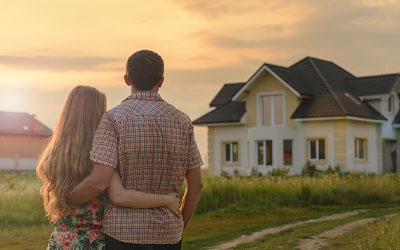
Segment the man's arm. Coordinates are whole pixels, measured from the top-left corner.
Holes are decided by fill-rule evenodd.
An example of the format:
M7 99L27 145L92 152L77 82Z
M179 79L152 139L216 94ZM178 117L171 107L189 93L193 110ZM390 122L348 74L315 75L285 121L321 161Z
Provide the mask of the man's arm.
M109 186L107 189L108 196L111 201L116 205L121 207L140 208L166 207L172 212L179 218L181 216L180 209L180 198L178 193L170 193L166 195L162 195L147 193L142 192L131 189L125 189L122 183L121 178L117 170L115 169Z
M96 198L100 194L109 186L114 169L114 168L104 165L98 163L94 163L93 169L90 175L88 176L72 190L68 196L68 205L79 205L87 202Z
M187 186L182 200L181 211L183 217L184 225L184 229L185 229L189 222L197 206L198 200L199 200L201 191L203 186L201 173L201 169L202 168L198 167L197 168L191 169L187 171L185 176L187 181Z

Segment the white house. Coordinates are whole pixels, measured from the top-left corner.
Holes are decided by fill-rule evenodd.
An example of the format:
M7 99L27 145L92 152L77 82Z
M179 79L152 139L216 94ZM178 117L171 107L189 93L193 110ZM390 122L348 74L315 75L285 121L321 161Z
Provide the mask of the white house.
M287 68L265 63L244 83L225 84L210 104L214 109L193 122L194 126L208 126L208 166L218 175L223 171L230 173L237 169L242 175L249 175L253 169L265 174L275 168L288 168L291 174L299 174L304 166L309 161L321 168L340 166L345 170L378 173L391 173L400 169L400 114L399 110L400 74L380 75L364 77L357 77L332 62L310 57L306 57Z

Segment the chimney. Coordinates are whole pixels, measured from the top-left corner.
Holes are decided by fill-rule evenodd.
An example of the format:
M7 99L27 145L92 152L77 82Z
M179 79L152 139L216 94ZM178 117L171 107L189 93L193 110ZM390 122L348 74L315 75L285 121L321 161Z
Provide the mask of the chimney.
M35 118L36 115L34 114L32 115L31 116L31 128L32 132L37 132L38 128L38 124L36 119Z

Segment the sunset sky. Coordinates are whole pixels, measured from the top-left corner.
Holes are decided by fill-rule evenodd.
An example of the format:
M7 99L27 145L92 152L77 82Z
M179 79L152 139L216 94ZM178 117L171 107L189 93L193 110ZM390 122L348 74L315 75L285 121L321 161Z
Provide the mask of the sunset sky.
M78 84L97 87L107 95L109 108L116 105L129 94L129 88L124 85L123 79L125 63L130 54L141 49L152 49L163 57L165 65L165 83L160 92L163 98L185 112L194 120L209 110L208 104L224 83L246 81L257 69L264 62L287 66L307 56L312 56L333 61L358 76L400 72L400 1L396 0L240 0L189 0L105 1L17 0L9 1L1 0L0 19L0 111L26 112L37 115L38 119L53 129L64 100L70 90ZM197 139L204 157L206 153L206 129L197 129Z

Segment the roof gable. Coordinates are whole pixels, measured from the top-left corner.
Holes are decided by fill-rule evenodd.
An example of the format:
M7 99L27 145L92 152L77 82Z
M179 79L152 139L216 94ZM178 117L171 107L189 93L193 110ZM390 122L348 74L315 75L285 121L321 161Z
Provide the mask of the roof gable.
M0 134L9 134L30 135L49 136L52 134L52 130L36 119L34 115L31 115L27 113L23 113L9 112L0 111Z
M298 97L308 96L311 95L311 91L308 87L301 73L295 70L294 70L280 66L265 63L259 68L247 82L245 86L244 86L233 96L232 101L239 101L245 91L251 88L256 81L264 74L269 73L281 82L285 86L289 89Z

